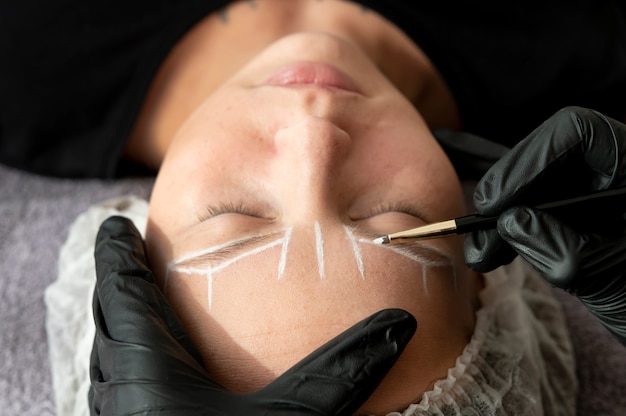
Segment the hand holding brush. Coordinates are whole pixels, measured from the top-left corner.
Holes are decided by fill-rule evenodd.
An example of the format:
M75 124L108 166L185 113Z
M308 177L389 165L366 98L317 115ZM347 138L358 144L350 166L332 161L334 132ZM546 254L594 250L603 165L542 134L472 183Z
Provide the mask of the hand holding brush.
M586 307L626 346L626 232L623 221L624 202L604 203L589 212L575 210L564 220L563 213L555 214L533 207L541 203L599 191L626 187L626 125L591 110L571 106L556 113L493 165L478 183L474 193L474 203L479 216L497 216L496 228L471 232L465 239L465 262L474 270L485 272L508 263L518 254L538 270L550 284L563 289L578 297Z

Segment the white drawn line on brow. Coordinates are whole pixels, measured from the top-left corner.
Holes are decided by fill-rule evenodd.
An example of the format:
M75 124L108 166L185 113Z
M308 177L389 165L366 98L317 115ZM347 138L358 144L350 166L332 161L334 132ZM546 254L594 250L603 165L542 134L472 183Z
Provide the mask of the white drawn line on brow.
M344 228L352 247L355 257L360 275L363 280L364 278L364 265L362 257L360 248L358 245L357 240L350 226L344 225Z
M213 273L219 271L244 258L261 252L280 244L285 240L282 238L266 244L240 254L213 267L202 268L188 267L183 267L173 264L170 267L171 270L187 274L204 274L208 272Z
M241 259L266 250L282 243L287 239L282 238L239 255L214 267L204 268L197 268L181 267L174 264L171 265L167 268L178 273L204 275L207 281L207 303L210 310L212 307L213 279L214 273L223 269L235 262ZM208 254L206 250L203 250L203 255ZM289 229L287 233L290 234ZM186 260L192 259L191 257Z
M316 221L315 224L316 248L317 254L318 264L320 279L325 279L324 261L323 242L323 237L321 231L320 223Z
M453 264L448 255L427 245L420 245L419 248L431 252L434 256L443 258L443 261L434 261L424 256L417 254L408 247L401 247L397 245L383 245L374 243L370 238L360 238L356 241L375 246L384 249L389 250L406 257L422 265L432 267L449 266ZM416 244L415 242L410 244Z
M272 242L256 248L247 252L241 254L231 259L226 261L211 269L212 272L216 272L221 270L238 261L244 258L261 252L273 247L281 244L285 240L282 238Z
M212 307L212 291L213 277L211 271L213 270L210 268L202 269L181 267L174 265L170 265L168 268L168 274L170 270L171 271L177 272L185 274L196 275L201 275L205 277L207 282L207 303L210 310Z
M454 284L456 289L457 287L456 267L453 267L453 262L447 254L429 245L416 243L407 243L404 247L399 245L392 246L390 245L382 245L374 243L370 238L359 239L360 242L372 245L395 252L396 253L404 256L416 262L422 266L422 281L425 295L429 296L427 273L427 269L430 267L452 267L454 275ZM435 261L418 254L413 251L412 248L426 251L431 253L431 258L434 257L442 258L444 260Z
M281 252L281 256L278 271L278 275L277 280L281 279L285 271L288 247L291 237L293 229L293 226L287 230L283 239L284 240L283 245Z
M237 251L242 251L250 245L258 242L267 240L273 236L277 235L281 232L273 232L263 235L256 235L226 242L215 246L185 254L170 262L168 266L175 266L187 261L208 255L215 254L226 251L229 249L234 249Z
M209 310L213 309L212 308L212 304L213 284L213 275L210 269L209 269L206 274L207 288L207 302Z
M170 266L179 264L188 260L194 259L202 256L208 254L217 252L227 247L231 246L235 243L242 240L237 240L228 242L215 246L186 254L178 258L171 261Z

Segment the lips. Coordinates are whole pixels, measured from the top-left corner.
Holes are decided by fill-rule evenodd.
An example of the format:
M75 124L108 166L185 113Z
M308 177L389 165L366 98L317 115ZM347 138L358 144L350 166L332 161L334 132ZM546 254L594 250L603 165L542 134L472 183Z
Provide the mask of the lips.
M293 63L280 68L264 81L264 85L291 87L304 86L316 86L324 88L344 90L349 92L360 93L360 91L353 79L332 65L314 62L302 62L298 63Z

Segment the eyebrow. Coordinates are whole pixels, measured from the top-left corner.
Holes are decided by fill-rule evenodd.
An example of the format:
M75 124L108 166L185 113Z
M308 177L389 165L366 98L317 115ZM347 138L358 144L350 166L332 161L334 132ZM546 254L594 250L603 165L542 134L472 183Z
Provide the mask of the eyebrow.
M282 234L286 235L290 232L287 230L252 236L232 241L205 249L187 254L176 259L169 263L168 270L203 274L215 268L222 269L240 259L284 243L289 237L275 238ZM432 246L417 242L397 242L392 245L381 245L373 243L373 239L381 235L352 226L347 227L358 237L356 241L394 252L426 266L448 266L452 264L450 257Z
M422 264L428 266L436 267L441 266L449 266L453 264L452 260L448 254L429 244L417 241L401 241L386 245L374 244L373 239L380 237L381 233L375 233L352 226L350 228L353 233L360 237L356 240L360 243L363 243L391 251L409 258L414 261Z
M282 238L276 239L276 237L286 232L282 231L280 232L272 232L267 234L252 236L232 241L205 249L187 254L172 261L167 267L174 270L186 269L184 270L202 272L207 271L201 269L218 266L217 263L230 261L228 264L236 259L256 253L248 251L255 248L259 248L267 249L280 244L284 241Z

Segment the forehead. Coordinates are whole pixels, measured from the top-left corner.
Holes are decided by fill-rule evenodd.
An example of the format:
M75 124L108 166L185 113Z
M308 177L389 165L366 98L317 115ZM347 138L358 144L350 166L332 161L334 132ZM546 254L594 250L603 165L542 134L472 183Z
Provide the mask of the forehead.
M306 236L294 237L293 227L281 232L275 232L243 238L185 253L169 262L167 274L205 277L207 284L207 301L210 309L213 302L213 288L215 279L225 275L229 279L237 279L242 267L237 265L242 262L244 271L253 266L258 278L260 273L270 268L262 274L275 276L270 280L280 281L286 276L297 274L299 279L306 275L323 281L337 273L357 275L362 281L373 272L380 273L381 264L386 264L389 271L395 271L394 262L401 264L413 263L417 271L421 269L425 292L427 290L426 271L432 267L453 267L454 263L451 255L444 250L428 244L413 242L380 246L371 241L377 235L343 225L343 235L336 238L332 244L325 240L320 224L316 222L314 226L314 241L305 242ZM346 266L353 271L346 273ZM253 277L245 276L247 281Z
M370 235L362 235L345 226L342 237L337 233L324 238L323 227L319 227L320 232L301 234L289 230L258 239L242 253L232 253L216 261L206 264L197 257L215 253L227 245L216 246L178 257L170 263L170 282L165 293L194 325L215 327L219 334L224 331L241 346L249 346L251 350L258 349L261 341L276 342L272 334L281 334L290 338L290 344L306 345L311 336L317 341L327 339L335 332L378 310L393 307L407 310L419 319L428 317L428 326L440 320L448 300L462 293L463 275L456 270L452 255L449 251L422 244L407 246L385 246L373 245ZM260 355L276 353L276 346L269 347Z

